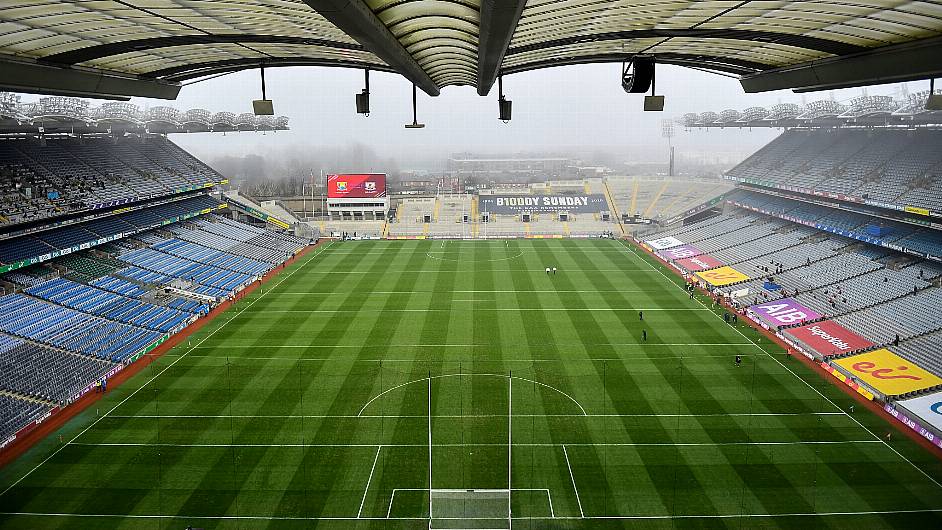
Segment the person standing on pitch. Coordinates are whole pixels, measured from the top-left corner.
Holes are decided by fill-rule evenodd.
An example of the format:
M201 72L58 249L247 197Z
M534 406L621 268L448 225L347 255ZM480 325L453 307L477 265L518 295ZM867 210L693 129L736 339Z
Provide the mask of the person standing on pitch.
M556 275L557 269L556 267L553 267L552 270L553 275Z
M638 312L639 317L639 321L643 321L643 312L641 311Z
M548 267L547 266L545 270L547 275L551 274L550 273L550 268Z
M738 355L738 353L735 357L735 363L738 368L741 365L742 359L741 355Z
M642 332L642 340L646 342L647 338L647 335L646 330L643 329Z

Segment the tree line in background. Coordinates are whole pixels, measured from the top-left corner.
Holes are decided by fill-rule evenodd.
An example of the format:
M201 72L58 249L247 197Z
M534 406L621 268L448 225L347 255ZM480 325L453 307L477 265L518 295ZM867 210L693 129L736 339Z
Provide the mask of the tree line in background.
M366 172L386 173L391 176L398 176L399 164L395 158L381 156L371 147L357 142L340 147L312 146L288 146L278 151L263 154L227 155L209 157L210 165L251 196L261 197L274 196L293 196L310 194L312 184L316 190L323 188L321 173Z

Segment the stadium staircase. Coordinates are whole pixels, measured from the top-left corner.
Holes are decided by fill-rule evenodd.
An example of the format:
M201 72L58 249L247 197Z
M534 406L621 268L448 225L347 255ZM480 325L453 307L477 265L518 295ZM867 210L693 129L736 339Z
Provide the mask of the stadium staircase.
M643 218L650 218L650 216L660 198L666 190L670 182L665 180L664 184L663 184L654 197L651 202L645 210L643 214Z
M602 182L604 194L608 203L609 210L614 218L614 221L619 229L621 236L625 236L626 232L622 222L621 216L610 189L607 181L603 180Z

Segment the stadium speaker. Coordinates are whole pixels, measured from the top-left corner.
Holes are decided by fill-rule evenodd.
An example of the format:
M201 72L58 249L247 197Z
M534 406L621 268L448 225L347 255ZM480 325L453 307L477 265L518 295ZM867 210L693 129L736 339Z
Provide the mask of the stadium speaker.
M512 112L512 101L505 99L502 96L499 100L499 119L504 122L508 122L511 120Z
M363 114L368 116L370 112L370 106L369 93L365 89L360 93L356 94L356 112L359 114Z
M525 213L523 214L522 215L522 222L527 223L531 222L531 214L529 213Z
M260 100L253 100L253 108L255 116L269 116L274 115L273 106L272 100L266 99L262 99Z
M925 109L931 111L942 111L942 94L930 94L927 99Z
M622 87L626 93L646 93L650 88L654 77L655 65L655 61L653 57L638 56L634 58L624 67L622 77Z
M645 96L644 100L643 111L663 111L664 108L665 98L663 95L660 96L651 95Z

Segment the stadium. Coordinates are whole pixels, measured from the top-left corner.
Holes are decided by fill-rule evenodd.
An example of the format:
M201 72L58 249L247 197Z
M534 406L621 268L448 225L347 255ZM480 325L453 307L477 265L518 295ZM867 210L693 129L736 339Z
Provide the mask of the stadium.
M0 529L235 529L942 528L942 93L931 80L942 75L942 2L651 2L520 0L296 0L69 2L1 0L0 25ZM275 144L312 116L276 116L270 72L291 67L366 72L355 113L378 112L382 95L370 102L370 73L411 85L409 134L419 132L417 94L444 99L463 87L498 100L496 117L506 124L513 115L502 78L620 62L618 86L646 111L664 111L653 75L675 66L733 79L743 106L664 115L663 140L683 129L689 145L729 131L760 145L716 175L676 171L673 143L664 172L617 171L556 153L454 153L434 176L361 165L304 177L299 193L260 194L188 146L197 137L220 145L261 134ZM253 111L183 107L190 86L250 70L262 73ZM801 101L759 104L749 95L788 89L802 94Z

